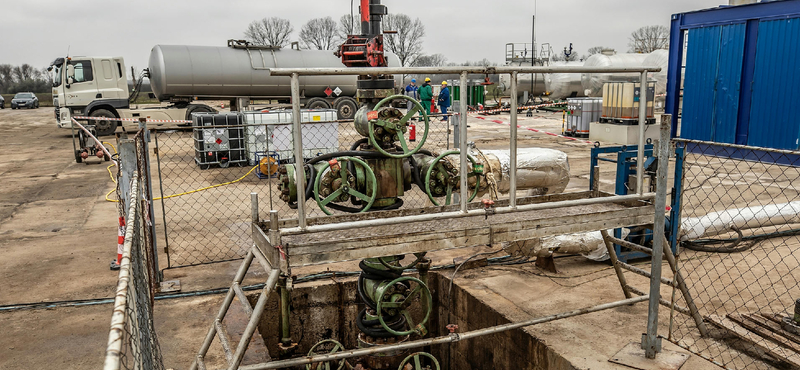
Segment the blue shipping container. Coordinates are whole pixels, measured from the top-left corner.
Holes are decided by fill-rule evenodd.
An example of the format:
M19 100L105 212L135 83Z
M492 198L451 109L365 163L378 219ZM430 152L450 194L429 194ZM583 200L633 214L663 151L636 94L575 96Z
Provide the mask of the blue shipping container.
M782 1L711 9L673 15L670 39L670 60L668 74L666 112L673 115L673 137L677 132L681 94L681 81L683 81L683 100L681 116L681 137L689 139L793 150L800 149L800 114L794 111L800 102L800 0ZM682 69L685 52L685 71Z

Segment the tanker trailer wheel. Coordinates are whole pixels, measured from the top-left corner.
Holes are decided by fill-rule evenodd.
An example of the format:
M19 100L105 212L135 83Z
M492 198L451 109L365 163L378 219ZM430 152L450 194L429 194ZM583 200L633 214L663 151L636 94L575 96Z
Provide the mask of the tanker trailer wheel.
M312 98L307 101L305 105L306 110L307 109L331 109L331 105L326 99L316 97L318 98Z
M117 121L113 120L103 119L91 119L89 123L95 125L97 136L106 136L114 134L118 125ZM106 118L115 119L116 117L113 113L105 109L97 109L90 114L90 117L97 118Z
M358 109L358 104L353 98L349 97L339 97L333 101L333 106L337 111L337 118L340 120L353 120Z
M202 104L190 104L187 108L185 121L192 121L192 113L215 113L216 111L212 108L206 105ZM178 124L178 126L190 126L192 123L181 123L183 124Z

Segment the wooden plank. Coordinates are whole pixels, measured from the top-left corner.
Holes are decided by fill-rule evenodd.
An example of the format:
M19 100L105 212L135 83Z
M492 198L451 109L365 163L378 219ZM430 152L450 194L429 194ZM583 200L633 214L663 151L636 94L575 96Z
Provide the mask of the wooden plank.
M748 315L734 314L729 314L726 316L751 331L784 347L792 350L795 352L800 354L800 344L795 343L773 331L770 329L763 327L749 319ZM784 330L779 329L779 333Z
M651 218L644 222L652 220L653 214L652 207L636 207L638 208L621 209L584 214L572 214L558 217L542 218L494 224L486 223L478 227L455 230L429 230L413 233L402 233L402 227L397 227L398 232L391 235L386 235L357 237L338 240L329 240L291 245L291 252L292 256L307 254L313 254L351 249L374 247L401 243L421 241L432 241L444 238L453 238L494 234L498 241L509 241L529 239L535 237L544 236L537 230L549 227L584 223L589 220L606 219L633 218L644 215ZM531 235L538 235L528 237L521 235L511 240L504 236L505 233L522 231L523 230L530 231ZM628 223L622 226L636 225L636 223ZM636 222L642 221L638 218ZM349 231L342 231L343 234Z
M782 347L757 335L727 318L716 315L708 315L706 320L738 337L760 350L779 360L787 363L795 367L800 367L800 355L788 349Z
M365 258L422 252L478 245L488 245L505 241L511 241L528 239L553 235L559 235L635 225L651 220L653 215L651 210L649 214L632 217L623 212L616 218L606 218L602 214L588 215L583 215L577 218L584 222L573 223L551 222L555 224L545 227L527 226L531 229L524 229L527 223L520 223L514 226L515 231L496 232L462 233L458 237L448 238L441 238L446 234L439 234L439 238L422 241L412 236L401 240L385 241L383 245L365 248L345 249L296 255L290 250L289 262L292 267L335 262L356 260ZM575 222L577 216L569 216ZM336 243L342 246L346 243Z
M800 344L800 336L787 331L782 328L781 323L782 316L769 313L762 313L758 314L753 314L745 315L746 318L750 320L779 334L795 343Z
M259 225L258 223L252 223L252 236L254 243L256 247L266 259L270 266L280 266L275 259L274 248L266 234Z

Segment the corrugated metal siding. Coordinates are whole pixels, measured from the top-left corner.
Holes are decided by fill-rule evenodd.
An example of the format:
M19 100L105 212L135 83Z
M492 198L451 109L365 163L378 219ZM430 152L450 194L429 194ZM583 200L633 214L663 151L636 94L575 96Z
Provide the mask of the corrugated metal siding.
M720 26L698 28L689 30L686 57L686 69L681 129L681 137L698 140L711 140L712 135L711 124L713 117L713 110L708 108L713 106L714 98L713 94L715 77L717 73L720 38Z
M712 140L716 142L729 143L735 143L743 59L744 55L745 31L747 25L743 24L726 25L721 27L718 69L714 92L714 112L712 128Z
M800 48L800 17L791 19L759 21L759 25L754 78L752 86L752 105L750 113L750 125L748 135L748 145L782 149L800 149L800 115L797 110L800 106Z

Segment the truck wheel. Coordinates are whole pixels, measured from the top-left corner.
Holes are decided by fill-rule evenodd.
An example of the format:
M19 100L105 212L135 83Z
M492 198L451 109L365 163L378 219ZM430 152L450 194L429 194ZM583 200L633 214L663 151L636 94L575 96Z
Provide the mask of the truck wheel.
M339 120L350 120L354 119L355 114L358 109L358 104L353 98L349 97L341 97L334 100L333 105L337 111L337 116Z
M322 98L311 98L306 102L305 107L307 109L331 109L331 104L326 100Z
M118 125L118 122L113 120L105 120L101 119L99 120L90 120L89 124L94 124L96 128L97 136L106 136L114 134ZM113 113L105 109L97 109L90 114L90 117L97 118L109 118L113 119L116 118Z
M215 113L216 111L212 108L206 105L202 104L190 104L187 109L186 116L186 121L192 121L192 113ZM180 124L177 126L190 126L192 123L185 123L184 124Z

